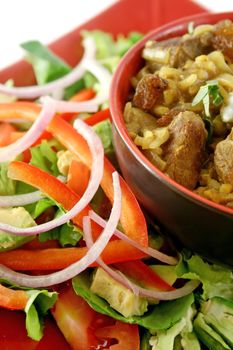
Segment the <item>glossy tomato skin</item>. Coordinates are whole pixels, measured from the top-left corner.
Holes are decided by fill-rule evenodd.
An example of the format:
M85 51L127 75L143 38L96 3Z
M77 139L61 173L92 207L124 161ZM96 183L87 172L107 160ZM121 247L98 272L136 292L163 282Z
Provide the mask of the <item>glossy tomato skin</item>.
M52 311L53 316L67 341L73 350L102 350L106 349L117 350L140 350L140 343L138 327L137 325L130 325L115 320L107 316L98 313L91 308L80 296L76 295L71 285L68 285L59 291L59 297Z
M52 319L48 318L45 320L44 336L40 342L34 341L27 336L25 325L25 316L24 312L20 311L11 311L1 308L0 309L0 349L3 350L50 350L54 349L59 350L72 350L68 344Z

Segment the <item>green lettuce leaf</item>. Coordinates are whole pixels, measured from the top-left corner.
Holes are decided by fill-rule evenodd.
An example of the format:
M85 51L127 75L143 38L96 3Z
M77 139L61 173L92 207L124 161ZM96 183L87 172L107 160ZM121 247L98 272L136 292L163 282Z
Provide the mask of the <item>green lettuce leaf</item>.
M32 64L35 74L37 82L40 85L45 84L49 82L57 79L61 77L70 72L71 67L60 58L54 54L51 50L38 41L27 41L29 42L22 43L21 46L27 53L26 59Z
M83 234L82 230L77 227L70 222L64 224L49 231L43 233L38 236L39 242L45 242L48 240L58 240L62 247L71 246L76 246L79 240L82 238ZM64 214L65 212L59 204L53 200L49 198L44 198L39 201L30 207L31 211L29 210L33 218L36 219L48 209L54 207L56 211L54 217L56 218Z
M211 298L215 296L220 296L229 299L233 300L233 278L232 271L224 267L206 262L199 256L195 255L190 256L192 257L185 258L185 257L181 260L176 269L176 272L179 277L187 279L194 279L199 280L202 284L203 291L202 298L207 299Z
M121 58L129 49L135 43L142 38L142 34L136 32L132 32L127 35L129 36L118 35L115 41L113 37L110 33L104 32L100 30L94 30L92 31L83 31L82 34L85 37L91 37L95 42L97 51L96 52L96 57L109 71L113 73L117 66Z
M111 122L107 119L93 126L94 131L97 133L101 140L104 148L104 151L106 155L110 154L114 152L113 143L113 139Z
M16 192L16 181L9 178L7 174L8 172L8 163L1 163L0 166L0 195L14 195Z
M57 167L57 155L55 151L52 148L48 141L44 140L40 143L40 144L34 147L30 148L32 158L31 156L30 164L35 166L45 171L54 175L55 176L59 175L59 171Z
M25 308L26 318L26 327L28 336L34 340L38 341L42 338L43 334L43 326L42 317L46 314L49 309L53 307L57 299L57 292L49 292L46 290L28 290L27 292L30 297Z
M155 306L151 306L149 311L142 316L133 316L126 318L113 309L106 301L95 294L89 289L91 284L90 279L91 277L89 273L85 272L73 278L72 283L75 292L83 298L94 310L98 312L109 316L121 321L132 324L137 324L151 330L155 331L169 328L183 317L186 315L188 308L193 304L194 298L192 294L179 299L173 301L163 302Z

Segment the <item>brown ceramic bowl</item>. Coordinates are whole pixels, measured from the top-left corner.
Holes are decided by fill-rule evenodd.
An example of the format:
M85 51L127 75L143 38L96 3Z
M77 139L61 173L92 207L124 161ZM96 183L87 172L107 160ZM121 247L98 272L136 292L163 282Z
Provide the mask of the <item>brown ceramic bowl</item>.
M233 210L210 201L198 195L178 184L160 171L143 155L131 139L126 129L123 118L123 112L124 106L127 100L130 88L130 78L135 75L143 64L141 53L142 49L147 41L151 39L162 40L181 35L187 32L187 27L189 22L194 21L195 25L204 24L208 23L213 24L223 19L227 18L233 20L233 13L211 14L205 14L207 13L184 18L161 27L151 32L132 48L124 57L115 73L111 86L110 105L113 121L114 141L119 164L125 178L132 188L141 203L148 211L157 222L183 246L213 261L217 261L221 263L233 266Z

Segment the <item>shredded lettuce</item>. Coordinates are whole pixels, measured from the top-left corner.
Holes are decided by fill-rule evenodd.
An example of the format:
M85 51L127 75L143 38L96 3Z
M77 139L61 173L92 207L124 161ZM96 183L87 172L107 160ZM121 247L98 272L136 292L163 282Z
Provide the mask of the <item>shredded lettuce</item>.
M114 152L113 142L112 127L110 121L107 119L93 126L94 131L97 133L101 140L104 148L104 151L106 155L110 154Z
M16 192L16 181L13 180L9 178L7 174L8 172L8 163L0 163L0 195L14 195Z
M40 143L40 144L34 147L30 148L31 156L30 164L35 166L55 176L59 176L59 171L57 165L57 154L52 148L48 141L44 140Z
M125 36L121 35L121 34L117 36L116 40L114 40L113 36L109 33L104 32L100 30L95 30L91 31L83 31L82 34L85 37L91 37L95 42L97 50L96 53L96 57L112 74L117 66L121 58L129 49L135 43L142 38L142 34L137 32L132 32Z
M193 255L190 257L184 257L177 266L176 271L178 277L190 279L194 279L199 280L202 284L203 292L201 296L204 300L211 298L215 296L219 296L233 300L233 278L232 271L224 267L206 262L198 255Z
M63 76L71 71L71 67L60 58L54 54L51 50L38 41L27 41L29 42L22 43L21 46L27 53L26 59L33 65L34 70L36 78L38 85L41 85L57 79Z
M28 336L34 340L38 341L42 338L43 334L43 326L42 317L46 314L49 309L53 307L57 299L57 292L49 292L46 290L27 290L27 293L30 297L25 308L26 318L26 327Z

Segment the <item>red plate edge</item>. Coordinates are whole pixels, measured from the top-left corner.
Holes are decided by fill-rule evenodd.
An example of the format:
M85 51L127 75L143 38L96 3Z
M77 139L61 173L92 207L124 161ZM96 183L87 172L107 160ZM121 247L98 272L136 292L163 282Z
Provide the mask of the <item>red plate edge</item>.
M73 66L80 60L82 53L82 49L80 43L80 31L84 29L92 30L99 29L110 32L114 35L121 33L125 34L136 30L145 33L165 23L185 16L208 11L200 6L188 0L177 0L171 11L171 0L165 0L159 1L153 0L120 0L103 12L89 21L60 38L51 44L50 47L54 52ZM64 350L69 348L65 340L63 340L58 329L53 335L53 341L48 336L48 332L52 328L46 328L47 330L44 340L40 341L37 345L33 344L31 349L29 348L29 344L26 336L20 337L19 333L11 332L7 331L5 321L7 316L9 329L18 329L20 323L24 330L23 317L19 318L19 312L0 310L1 314L5 316L0 319L0 350L19 350L19 347L26 350L49 350L53 346ZM4 82L10 78L14 79L15 85L32 85L35 81L34 76L31 68L27 62L20 61L0 71L0 82Z

